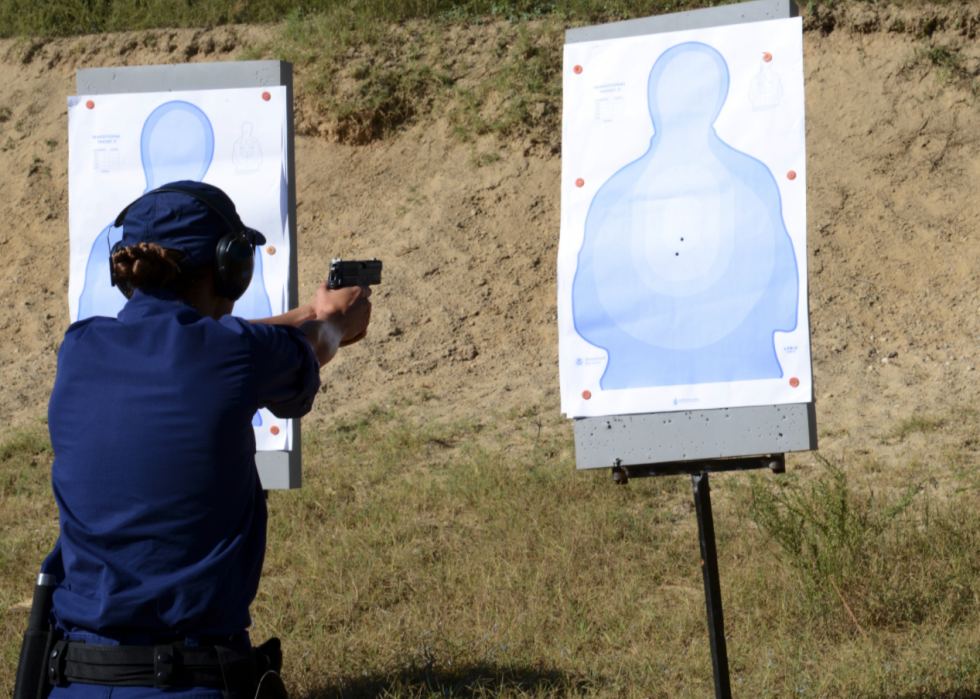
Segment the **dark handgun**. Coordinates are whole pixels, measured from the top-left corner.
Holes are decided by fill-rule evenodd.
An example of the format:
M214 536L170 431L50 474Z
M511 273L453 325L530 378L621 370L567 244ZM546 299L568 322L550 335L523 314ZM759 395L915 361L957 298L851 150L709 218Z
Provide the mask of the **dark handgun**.
M327 282L327 288L334 289L355 286L369 286L381 284L382 261L375 259L360 261L356 260L346 261L338 258L331 261Z

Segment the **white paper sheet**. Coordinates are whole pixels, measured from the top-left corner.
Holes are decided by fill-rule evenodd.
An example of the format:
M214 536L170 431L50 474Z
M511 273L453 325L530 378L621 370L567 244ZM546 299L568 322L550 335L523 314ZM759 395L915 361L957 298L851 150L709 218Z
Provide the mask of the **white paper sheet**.
M808 402L812 395L806 273L806 172L801 19L796 18L564 46L562 213L558 269L558 293L562 411L570 417L598 416Z
M127 299L109 283L109 247L121 238L122 231L111 224L124 207L145 192L176 180L204 181L222 189L231 197L244 224L263 232L268 243L257 251L254 279L245 295L235 304L234 314L246 318L270 317L287 311L290 246L288 231L287 176L284 149L286 130L286 88L279 87L103 95L69 97L69 207L70 257L69 305L72 321L96 315L115 317ZM258 450L289 449L290 424L261 409L253 419Z

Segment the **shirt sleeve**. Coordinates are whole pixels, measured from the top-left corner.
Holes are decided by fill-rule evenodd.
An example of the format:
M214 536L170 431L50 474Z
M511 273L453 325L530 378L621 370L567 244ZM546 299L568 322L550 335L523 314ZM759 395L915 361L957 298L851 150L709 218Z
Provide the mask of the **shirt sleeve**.
M235 318L251 341L258 403L258 408L267 408L278 418L298 418L307 414L311 409L320 386L319 363L309 343L299 330L291 326L250 323L241 319Z

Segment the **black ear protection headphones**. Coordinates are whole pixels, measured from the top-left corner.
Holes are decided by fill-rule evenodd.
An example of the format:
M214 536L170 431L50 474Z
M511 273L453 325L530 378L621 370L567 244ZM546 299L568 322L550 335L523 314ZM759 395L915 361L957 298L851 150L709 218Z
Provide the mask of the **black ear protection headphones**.
M132 202L120 212L115 221L114 227L118 228L122 226L126 215L132 206L143 198L152 194L169 192L185 194L201 202L220 217L231 231L217 241L214 259L214 274L215 290L218 296L235 302L245 293L253 277L256 233L253 229L235 226L222 211L219 203L209 194L182 187L177 184L170 184L147 193ZM112 258L115 253L124 247L121 240L112 246L109 252L111 284L116 287L118 280L112 267ZM186 258L180 261L180 267L187 269L190 265L190 260Z

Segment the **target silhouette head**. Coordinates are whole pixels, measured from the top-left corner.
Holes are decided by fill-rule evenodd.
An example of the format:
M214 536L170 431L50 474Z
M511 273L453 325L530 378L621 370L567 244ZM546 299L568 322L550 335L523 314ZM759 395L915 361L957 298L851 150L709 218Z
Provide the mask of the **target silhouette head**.
M656 62L650 74L648 86L649 109L657 133L674 129L685 131L695 129L704 130L713 124L726 100L729 84L729 75L726 63L717 50L705 44L689 42L677 46L665 52Z
M244 122L242 126L242 133L243 137L251 137L253 129L252 123L248 122Z
M146 193L165 184L178 181L202 181L209 168L214 155L214 133L210 121L203 111L194 105L183 101L170 101L156 108L145 121L141 136L141 156L146 182Z

